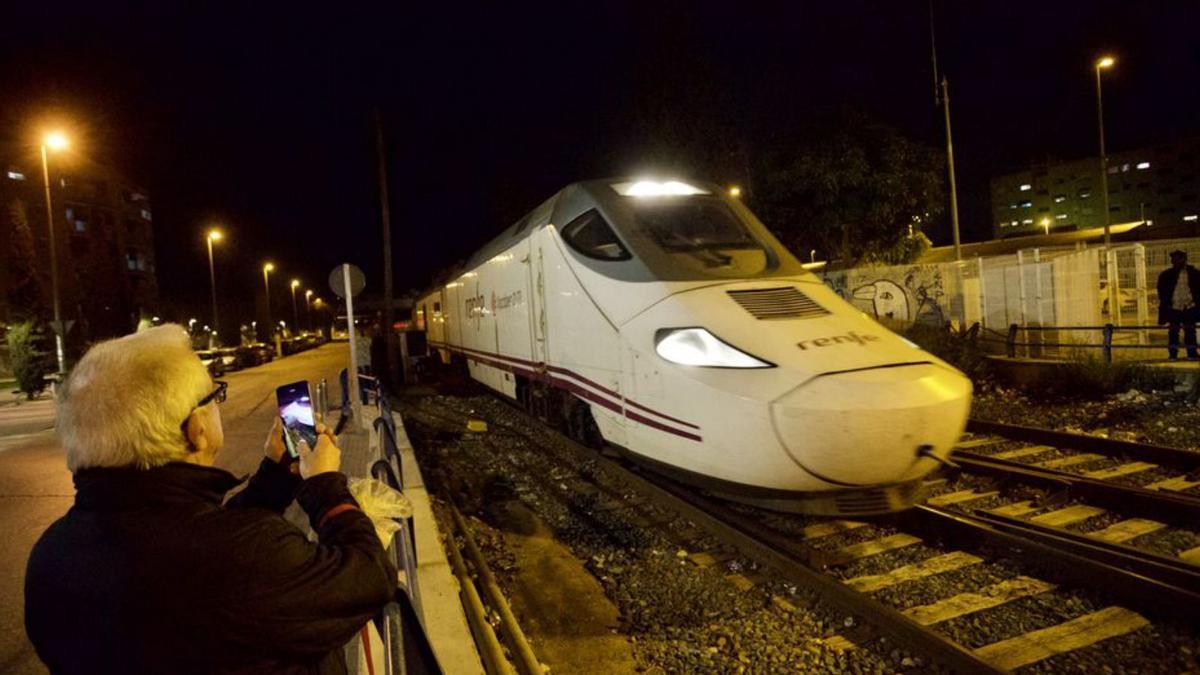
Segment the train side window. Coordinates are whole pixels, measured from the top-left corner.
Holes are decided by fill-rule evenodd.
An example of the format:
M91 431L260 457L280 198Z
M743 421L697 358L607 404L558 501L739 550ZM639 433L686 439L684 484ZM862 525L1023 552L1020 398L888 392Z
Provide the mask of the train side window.
M441 313L441 307L440 302L434 302L434 314L437 315Z
M615 261L630 259L632 256L620 241L613 230L596 209L591 209L573 220L562 229L562 237L571 247L581 254L594 259Z

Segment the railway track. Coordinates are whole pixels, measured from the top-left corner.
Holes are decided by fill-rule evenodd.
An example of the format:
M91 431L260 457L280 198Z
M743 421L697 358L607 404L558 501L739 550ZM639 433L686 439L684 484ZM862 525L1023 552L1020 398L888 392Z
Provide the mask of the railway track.
M635 499L582 477L570 480L569 491L593 496L602 509L639 509L645 500L702 528L718 543L688 556L698 565L715 565L739 552L868 624L827 639L829 643L848 651L879 634L960 672L999 672L1036 665L1056 669L1054 660L1091 647L1095 664L1104 664L1105 644L1129 641L1148 631L1167 635L1166 643L1195 641L1183 622L1194 622L1200 603L1197 569L1181 555L1177 561L1127 544L1187 520L1170 509L1181 499L1194 500L1182 490L1168 490L1133 507L1155 512L1162 520L1121 517L1105 527L1075 533L1067 528L1108 513L1128 513L1128 509L1113 500L1113 511L1078 501L1071 488L1087 497L1161 491L1126 485L1117 479L1152 470L1126 467L1154 456L1163 472L1180 474L1158 479L1187 489L1190 456L1169 448L1143 451L1115 441L1101 449L1094 440L1030 435L1029 430L973 426L974 435L963 442L955 457L962 471L934 484L931 502L900 517L857 520L809 519L724 503L590 450L556 434L562 459L572 466L596 466L641 497ZM1060 461L1049 467L1007 467L1012 458L1037 457L1033 452L993 457L1039 441ZM992 614L1007 614L1022 630L990 630ZM1088 468L1091 458L1070 462L1071 452L1111 458L1112 467ZM930 591L924 587L953 576L961 592ZM1080 469L1075 484L1058 475L1066 466ZM759 574L757 579L740 578L735 583L753 585L768 577ZM1134 651L1131 659L1156 659L1159 655ZM1033 487L1026 500L1015 486ZM651 517L646 526L663 526Z

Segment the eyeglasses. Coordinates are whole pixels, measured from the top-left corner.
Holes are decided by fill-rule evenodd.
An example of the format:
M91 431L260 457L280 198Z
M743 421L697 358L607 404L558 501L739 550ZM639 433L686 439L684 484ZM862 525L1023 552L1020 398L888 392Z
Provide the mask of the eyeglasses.
M224 381L214 380L216 387L212 392L201 399L192 410L202 407L213 401L219 404L225 402L227 396L228 382ZM181 423L180 428L184 435L185 442L187 438L187 430L188 418Z
M200 400L195 407L202 407L207 404L214 401L219 404L225 402L227 398L227 390L229 385L227 381L214 380L216 387L212 392Z

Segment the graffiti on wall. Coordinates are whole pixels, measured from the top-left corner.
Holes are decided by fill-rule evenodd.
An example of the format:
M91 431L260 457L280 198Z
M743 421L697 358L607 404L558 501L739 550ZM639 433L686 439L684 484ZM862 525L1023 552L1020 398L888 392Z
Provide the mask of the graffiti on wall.
M939 265L914 265L915 266L867 268L834 271L825 276L825 282L844 299L875 318L904 323L926 323L943 324L951 314L942 273Z

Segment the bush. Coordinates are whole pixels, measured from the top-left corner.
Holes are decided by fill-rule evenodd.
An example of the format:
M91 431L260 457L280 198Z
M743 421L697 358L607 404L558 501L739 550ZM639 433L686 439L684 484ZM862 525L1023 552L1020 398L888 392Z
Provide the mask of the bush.
M31 400L45 389L44 376L50 371L46 353L38 350L39 333L33 322L23 322L9 326L6 337L10 363L20 390L26 394L27 399Z
M902 333L905 337L919 346L957 368L977 384L990 380L993 376L992 366L978 340L978 324L968 329L957 329L949 324L939 325L915 323Z
M1080 350L1071 354L1068 359L1054 371L1053 375L1041 379L1030 393L1044 397L1052 397L1097 400L1133 389L1144 391L1172 389L1176 380L1171 373L1154 369L1140 363L1128 361L1118 361L1107 364L1097 352Z

